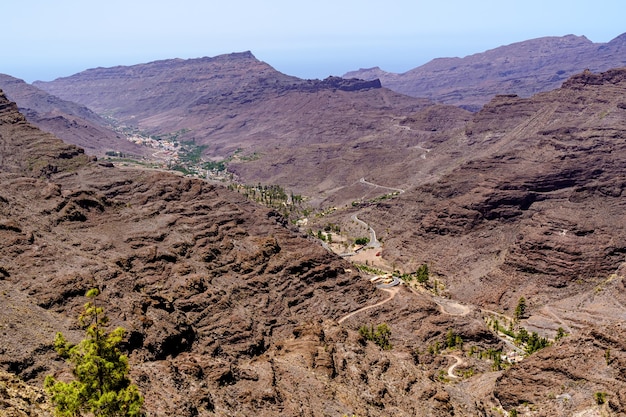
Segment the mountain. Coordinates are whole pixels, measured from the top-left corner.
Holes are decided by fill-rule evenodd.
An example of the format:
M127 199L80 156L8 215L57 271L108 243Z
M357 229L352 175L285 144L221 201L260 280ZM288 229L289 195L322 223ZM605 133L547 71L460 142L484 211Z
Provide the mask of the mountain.
M466 126L464 135L470 149L467 156L451 171L432 183L407 190L392 200L372 203L359 209L358 215L379 233L385 244L382 255L387 261L410 271L427 262L437 277L445 282L445 294L464 303L513 315L519 299L523 296L529 303L529 315L522 322L525 328L554 336L559 326L575 335L566 342L514 366L498 377L492 394L512 408L527 402L536 405L543 415L574 415L561 401L548 401L550 394L581 398L600 386L605 377L611 379L617 376L611 362L602 360L602 352L623 351L623 324L626 301L626 224L624 220L626 183L626 69L617 69L598 74L584 72L569 79L559 89L526 98L508 95L496 97L482 108ZM616 382L611 392L613 410L624 410L623 382ZM351 212L332 214L323 221L346 224ZM573 388L576 380L582 383L581 388Z
M594 43L583 36L544 37L511 44L461 58L439 58L401 74L385 72L379 68L363 69L346 73L346 78L379 79L383 86L400 93L416 97L428 98L441 103L456 105L476 111L498 94L515 94L525 98L537 93L556 89L571 76L587 69L593 72L599 72L626 66L626 33L606 43Z
M623 221L626 162L624 155L626 144L626 69L620 69L598 74L586 72L573 77L559 89L527 98L512 96L498 96L485 106L466 126L464 135L470 152L451 171L432 183L407 190L391 202L383 202L367 207L372 213L359 215L371 221L376 230L389 230L385 252L400 264L415 266L425 260L450 259L440 267L455 298L477 303L492 303L511 307L520 295L532 293L544 303L563 299L565 295L592 288L618 270L624 263L626 232Z
M474 316L446 316L429 297L401 289L390 301L346 261L288 228L278 214L251 202L238 193L201 181L166 173L115 167L85 156L83 151L31 126L15 106L0 93L0 145L4 159L0 167L0 323L0 367L37 386L46 374L67 375L68 367L53 351L54 334L60 330L74 343L81 337L75 321L89 288L100 287L103 295L98 301L114 323L129 330L123 349L129 354L133 379L146 397L146 410L150 415L175 416L314 414L323 409L325 413L383 415L434 411L435 415L446 415L453 404L445 390L427 377L442 364L418 365L411 353L418 347L423 352L449 323L467 339L486 349L499 343L481 327L482 319ZM391 323L393 351L383 350L359 337L359 325ZM0 408L22 411L31 396L9 377L4 377L10 389L0 391ZM348 314L384 300L388 307L376 312L365 311L351 319ZM438 392L438 399L416 404L414 396L430 396ZM391 386L377 374L399 381ZM40 170L30 167L34 163L51 168Z
M0 140L2 138L0 158L0 169L5 172L14 174L44 177L49 176L59 171L77 168L92 159L84 154L84 150L73 145L67 145L50 134L44 134L38 131L35 135L31 135L35 128L27 122L25 117L19 112L16 104L8 100L2 92L0 98L0 114L3 118L0 122L2 129Z
M86 106L101 114L111 115L122 124L131 125L151 134L176 134L181 142L194 143L201 148L204 161L230 158L229 168L242 182L276 184L329 204L349 204L356 196L351 188L361 177L373 175L393 181L400 177L405 184L418 178L405 178L406 167L421 163L425 148L447 136L448 131L462 128L471 113L452 107L436 106L431 101L404 96L380 87L380 82L330 78L323 80L303 80L281 74L249 53L237 53L210 58L160 61L128 67L98 68L53 81L35 84L50 93ZM414 128L402 125L407 118L424 121L424 128L414 121ZM432 168L436 170L444 164L435 164ZM401 147L405 152L396 152Z
M105 120L87 108L51 95L19 79L6 75L0 74L0 87L10 99L17 103L21 111L29 121L41 129L54 134L67 143L77 145L93 155L102 156L108 151L114 151L136 156L142 156L147 154L146 149L139 146L127 140L118 133L114 132Z

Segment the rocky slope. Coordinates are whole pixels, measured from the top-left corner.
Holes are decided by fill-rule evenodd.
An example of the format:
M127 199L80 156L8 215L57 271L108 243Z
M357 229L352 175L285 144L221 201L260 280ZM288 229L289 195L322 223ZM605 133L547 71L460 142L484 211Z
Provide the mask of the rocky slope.
M146 397L147 414L163 416L258 415L400 415L413 414L446 415L457 406L461 416L465 407L475 410L473 402L435 381L433 375L448 366L446 357L425 354L418 360L415 351L426 352L428 344L442 343L447 327L454 327L465 339L485 348L500 343L484 330L480 317L472 315L458 317L445 314L426 296L403 290L381 307L358 314L339 325L339 319L365 305L375 304L387 296L351 270L349 264L287 228L276 213L254 205L238 194L200 181L163 173L119 169L85 156L80 150L32 127L9 101L0 94L0 139L4 157L0 177L0 316L0 366L35 385L48 373L67 378L68 370L51 349L55 332L62 331L74 342L82 336L75 323L87 289L96 286L102 288L101 302L115 325L122 325L129 331L125 347L129 351L133 377ZM386 352L359 337L357 330L361 324L377 325L383 322L390 324L394 349ZM12 390L3 390L2 408L19 416L25 400ZM32 169L29 158L37 161L49 169Z
M623 416L626 412L626 382L622 376L626 359L624 339L626 334L622 323L597 329L588 329L574 337L565 338L554 346L547 348L508 370L497 379L494 394L506 410L515 408L521 414L549 416L595 415ZM600 394L604 400L597 400Z
M623 192L626 185L626 106L624 102L626 87L626 70L620 69L597 74L585 72L571 78L560 89L528 98L498 96L483 108L466 127L463 139L472 151L457 167L431 184L407 191L395 199L360 208L359 216L376 229L385 242L383 257L409 271L426 261L430 264L452 298L512 315L518 299L523 296L529 301L529 317L522 322L526 327L552 338L559 326L574 336L509 370L499 377L493 392L507 409L531 402L544 415L571 415L585 403L591 408L590 400L594 392L608 392L608 413L624 413L622 362L626 290L624 286L626 239ZM349 218L350 213L341 213L324 220L334 222ZM607 351L619 353L605 365L601 355Z
M3 416L10 417L21 417L25 416L40 417L52 417L51 406L48 401L43 388L28 385L14 375L0 370L0 408Z
M274 136L274 152L265 157L268 179L299 173L289 181L317 184L322 195L336 188L343 198L358 201L314 221L350 225L354 213L374 227L384 242L383 257L395 268L408 273L427 261L443 295L459 300L463 305L403 286L391 292L376 290L347 263L292 230L275 213L251 204L238 194L204 182L162 173L115 168L31 127L13 104L0 97L0 181L0 279L3 322L1 366L36 384L47 372L66 373L49 344L58 329L80 338L72 319L79 312L85 290L97 284L103 289L103 302L115 322L129 329L127 344L135 379L147 398L150 415L369 415L496 416L514 408L522 415L624 415L624 312L626 303L624 206L626 126L626 69L598 73L584 72L566 81L562 88L528 98L501 94L474 115L461 109L403 98L373 84L339 80L296 82L274 80L266 90L257 79L231 93L214 94L187 109L191 117L202 118L229 107L236 122L224 124L214 135L224 140L238 131L261 141L273 115L275 132L292 132L283 143L316 128L299 142L302 154L285 159ZM520 296L528 299L528 312L520 324L551 339L561 326L569 336L502 371L486 355L496 349L513 349L489 330L482 318L495 312L511 316ZM393 349L384 351L358 334L360 325L389 324ZM266 67L246 54L216 59L220 64ZM381 184L403 188L395 198L380 200ZM450 331L459 336L464 346L445 349Z
M76 145L86 150L91 155L102 156L108 151L120 152L137 157L147 155L146 148L141 147L127 140L120 134L114 132L106 121L87 108L51 95L19 79L6 75L0 74L0 87L11 100L17 103L20 110L28 120L42 130L52 133L69 144Z
M385 72L379 68L363 69L345 74L346 78L380 79L383 86L398 92L416 97L426 97L441 103L457 105L476 111L498 94L515 94L525 98L539 92L552 90L558 87L571 76L587 69L598 72L626 65L626 34L622 34L608 43L594 43L583 36L546 37L519 42L461 58L439 58L401 74Z
M468 300L502 304L502 297L516 299L520 292L536 294L544 300L580 290L574 283L579 279L591 286L615 272L624 261L626 231L623 222L626 161L623 157L626 144L626 112L624 98L626 70L621 69L599 74L585 72L567 81L562 88L526 99L515 96L499 96L483 108L466 127L463 139L471 150L456 168L430 185L406 192L391 203L382 203L373 209L370 218L380 231L390 227L387 249L405 263L412 259L457 259L440 265L441 272L450 278L450 286L460 288L454 295ZM407 228L408 222L397 223L398 218L408 218L416 227ZM467 290L470 283L477 291Z
M399 178L406 182L407 166L421 163L424 150L434 141L441 142L447 131L462 128L470 113L456 108L435 105L427 100L410 98L381 88L377 81L367 82L334 78L323 80L303 80L281 74L249 53L242 53L192 60L169 60L127 67L93 69L48 83L35 84L51 93L87 106L100 113L111 114L123 123L135 125L144 131L161 133L182 132L180 140L193 142L203 147L203 158L217 160L239 153L229 166L240 178L242 182L279 184L295 192L332 203L350 203L358 190L349 188L362 177L374 175L394 181ZM407 117L414 121L412 126L405 124ZM442 163L430 167L436 170ZM412 183L420 178L410 178Z

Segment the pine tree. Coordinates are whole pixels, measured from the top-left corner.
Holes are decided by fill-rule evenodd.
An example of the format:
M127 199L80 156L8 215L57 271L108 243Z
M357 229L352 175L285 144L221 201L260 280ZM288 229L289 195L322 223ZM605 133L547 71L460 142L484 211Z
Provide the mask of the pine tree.
M446 343L448 348L454 348L456 344L456 336L452 329L449 329L447 334L446 337Z
M463 350L463 340L461 336L460 335L456 335L455 340L455 346L459 348L461 350Z
M109 323L103 309L95 304L95 299L100 292L96 289L92 289L85 295L91 300L84 305L84 311L79 318L81 326L86 329L86 338L76 345L70 344L61 333L57 333L54 346L59 355L74 365L73 373L75 380L68 383L56 380L51 376L46 377L45 388L50 395L55 406L55 417L74 417L88 415L99 417L136 417L142 415L143 398L136 385L132 384L128 377L129 367L127 357L121 353L118 347L126 331L120 327L107 334L105 330Z
M424 283L428 282L429 278L429 269L427 264L424 264L420 266L416 272L417 277L417 281L420 283Z
M521 327L514 341L518 344L523 344L527 342L528 342L530 336L525 328Z
M523 318L525 317L526 311L526 301L524 297L520 297L520 298L516 307L515 311L515 315L514 317L516 322L518 322Z

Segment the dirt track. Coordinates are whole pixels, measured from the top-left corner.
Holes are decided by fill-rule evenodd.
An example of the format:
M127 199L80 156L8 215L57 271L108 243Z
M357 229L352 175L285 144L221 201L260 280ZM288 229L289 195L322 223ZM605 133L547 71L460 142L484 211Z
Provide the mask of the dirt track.
M350 313L349 313L338 320L338 324L340 324L349 318L363 311L379 307L384 304L392 300L396 296L400 289L400 287L396 287L389 289L383 289L381 290L390 293L390 297L382 301L372 305L366 306Z

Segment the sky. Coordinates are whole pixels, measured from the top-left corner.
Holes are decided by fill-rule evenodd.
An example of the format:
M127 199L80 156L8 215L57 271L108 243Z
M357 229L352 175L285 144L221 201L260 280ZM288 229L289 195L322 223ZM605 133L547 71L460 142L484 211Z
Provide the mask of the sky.
M47 81L91 68L138 64L162 59L213 56L234 52L249 51L281 72L303 78L325 78L330 75L340 76L349 71L377 66L387 71L402 73L439 57L462 57L512 43L545 36L583 35L594 42L607 42L626 31L626 1L622 0L474 0L359 0L27 0L0 0L0 26L3 39L0 51L0 72L31 82L37 80Z

